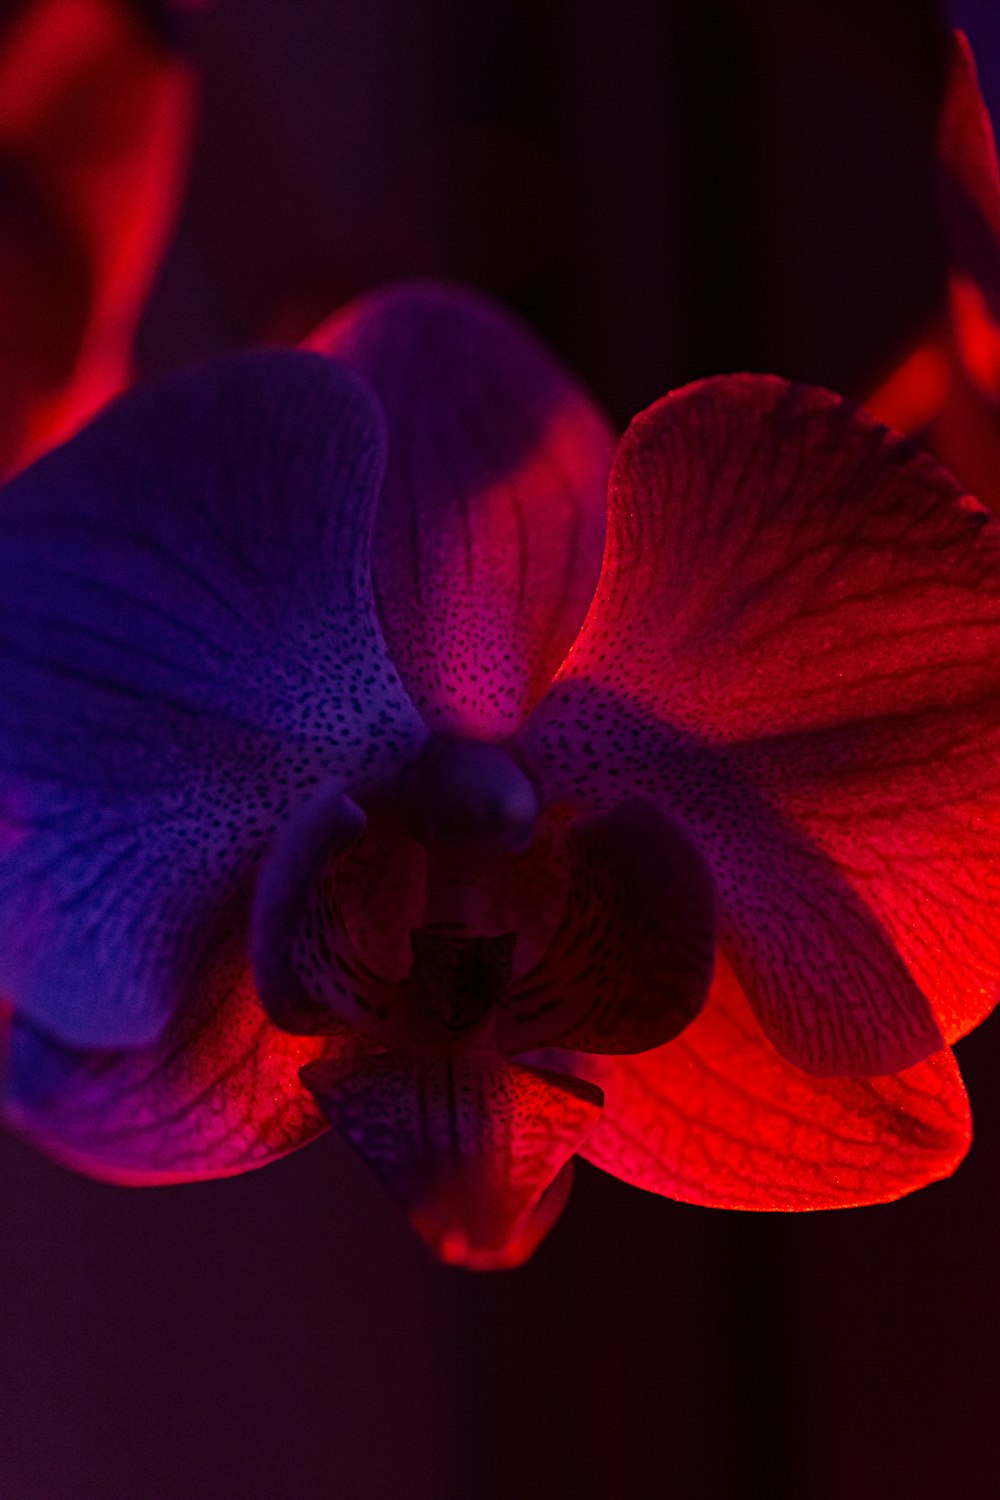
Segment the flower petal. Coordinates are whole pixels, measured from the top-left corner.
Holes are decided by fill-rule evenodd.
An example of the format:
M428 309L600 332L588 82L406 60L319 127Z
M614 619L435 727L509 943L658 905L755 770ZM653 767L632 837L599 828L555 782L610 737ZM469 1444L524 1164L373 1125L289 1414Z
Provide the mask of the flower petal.
M0 57L0 153L14 209L0 260L0 296L3 300L4 429L0 433L0 470L6 470L65 436L129 381L134 331L179 208L193 120L194 74L190 64L136 8L113 0L34 0L9 28Z
M128 395L77 438L14 480L0 496L0 695L0 987L21 1013L72 1046L128 1046L156 1039L200 956L206 920L238 877L253 868L274 828L320 782L339 777L355 792L375 786L417 753L425 734L384 653L368 579L368 542L384 437L372 398L349 373L314 355L275 351L227 360Z
M1000 320L1000 173L992 124L979 85L975 60L967 36L958 30L953 35L945 98L938 130L938 158L942 201L953 267L969 276L987 295L995 319Z
M373 1052L367 1057L330 1058L303 1068L303 1078L316 1095L330 1123L340 1130L408 1213L415 1228L442 1260L476 1269L513 1266L531 1252L566 1200L557 1180L600 1113L600 1091L584 1081L513 1064L484 1052L458 1050L448 1053Z
M302 1145L326 1129L326 1123L311 1093L299 1081L299 1067L347 1044L336 1038L295 1038L271 1026L259 1005L246 964L244 922L230 920L214 941L188 989L185 1007L155 1045L126 1051L83 1051L64 1047L21 1019L15 1019L9 1036L3 1108L6 1123L56 1159L104 1180L132 1185L157 1184L226 1176L258 1167Z
M606 421L569 375L515 319L479 296L446 286L417 283L374 293L354 303L312 335L308 346L341 359L371 383L386 408L390 435L388 466L376 524L373 558L378 605L391 656L430 727L442 733L498 739L508 735L546 688L585 616L599 574L604 535L605 489L613 443Z
M432 1028L409 1001L409 988L388 976L384 958L396 950L406 908L414 893L397 886L403 909L382 913L386 954L380 953L374 970L361 954L345 920L340 898L341 886L351 884L351 869L343 870L343 858L366 830L365 814L333 784L325 784L280 827L262 863L255 893L250 945L256 988L271 1019L284 1030L300 1034L338 1034L344 1027L379 1042L397 1044L429 1040Z
M515 982L497 1018L497 1041L502 1050L515 1055L542 1046L601 1053L636 1052L659 1046L680 1032L701 1009L711 980L715 948L715 902L711 875L687 834L650 803L638 798L620 804L610 812L573 821L567 830L572 862L563 917L543 959Z
M519 742L547 798L605 807L627 793L648 796L689 824L717 876L722 939L767 1033L792 1060L813 1071L885 1072L916 1060L939 1046L926 1006L894 955L898 949L949 1039L976 1022L995 1002L1000 968L1000 876L993 853L1000 824L1000 532L942 469L838 398L766 377L737 376L704 382L664 399L636 421L620 448L612 490L609 548L598 599L562 674Z
M629 1058L574 1058L572 1066L605 1090L605 1109L579 1152L591 1163L634 1185L685 1202L732 1209L797 1210L846 1207L891 1200L954 1172L972 1139L968 1103L954 1057L945 1051L895 1076L865 1079L816 1079L794 1069L765 1040L731 972L721 964L709 1002L700 1018L677 1039L656 1051Z

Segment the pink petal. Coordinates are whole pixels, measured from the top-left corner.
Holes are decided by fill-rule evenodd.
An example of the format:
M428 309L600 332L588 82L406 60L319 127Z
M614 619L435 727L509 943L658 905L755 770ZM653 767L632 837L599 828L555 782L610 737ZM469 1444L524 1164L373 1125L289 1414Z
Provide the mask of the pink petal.
M605 1091L605 1109L579 1152L591 1163L634 1185L682 1201L729 1209L794 1210L846 1207L891 1200L954 1172L972 1139L968 1102L951 1052L942 1052L895 1076L865 1079L816 1079L794 1069L765 1040L731 972L722 965L703 1015L676 1040L661 1049L634 1057L574 1059L574 1067Z
M381 618L391 657L431 729L493 739L508 735L544 691L580 627L599 575L604 532L605 488L613 443L606 421L570 376L514 318L476 294L419 282L373 293L348 307L311 336L308 347L336 356L370 381L386 408L390 434L388 465L374 538L374 574Z
M554 688L520 739L547 798L605 807L627 793L648 796L688 823L717 877L723 944L773 1044L811 1072L881 1072L902 1068L940 1046L921 988L948 1038L976 1023L994 1004L1000 972L1000 880L994 855L1000 815L1000 691L1000 541L986 514L935 464L830 394L763 377L739 376L704 382L668 397L637 419L621 446L612 485L608 557L594 609Z

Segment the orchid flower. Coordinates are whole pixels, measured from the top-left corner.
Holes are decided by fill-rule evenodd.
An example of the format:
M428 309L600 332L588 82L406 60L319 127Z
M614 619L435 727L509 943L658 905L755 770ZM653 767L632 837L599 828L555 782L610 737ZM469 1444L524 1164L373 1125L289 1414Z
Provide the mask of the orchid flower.
M355 1147L443 1260L481 1268L516 1265L534 1250L565 1202L576 1154L639 1187L689 1202L743 1209L810 1209L888 1200L952 1171L969 1143L968 1105L949 1046L994 1006L1000 964L996 838L1000 812L1000 530L936 463L838 396L764 376L717 377L672 393L636 418L618 447L593 401L517 321L472 293L419 283L369 294L319 330L306 348L236 355L131 392L0 493L0 988L12 1005L4 1110L11 1125L62 1162L116 1183L161 1183L229 1175L276 1159L333 1126Z
M193 70L169 34L159 34L130 0L35 0L6 28L0 46L0 188L5 232L0 243L0 373L0 472L8 473L74 430L131 381L132 344L138 321L177 215L190 143L195 90Z

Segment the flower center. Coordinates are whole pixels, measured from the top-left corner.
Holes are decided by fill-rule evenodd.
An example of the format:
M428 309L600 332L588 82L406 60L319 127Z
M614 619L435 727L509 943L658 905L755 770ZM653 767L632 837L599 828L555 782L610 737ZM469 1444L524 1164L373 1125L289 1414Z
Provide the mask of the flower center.
M426 927L411 931L413 962L410 978L403 983L412 990L414 1001L421 1011L437 1020L455 1041L469 1038L483 1027L509 988L512 976L515 935L508 933L493 937L469 936L446 929Z
M508 752L500 746L478 742L433 740L405 783L403 798L426 855L424 925L411 932L413 964L407 986L417 1007L439 1024L457 1041L483 1029L511 983L516 936L513 932L486 933L491 921L482 904L482 883L490 865L497 857L525 850L532 844L539 807L534 787Z

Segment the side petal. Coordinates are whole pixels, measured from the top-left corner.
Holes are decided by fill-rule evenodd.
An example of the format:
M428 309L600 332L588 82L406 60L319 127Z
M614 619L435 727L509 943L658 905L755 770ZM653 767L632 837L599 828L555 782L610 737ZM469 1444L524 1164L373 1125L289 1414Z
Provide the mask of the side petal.
M640 1052L663 1044L684 1028L701 1009L711 980L715 950L715 898L711 874L687 834L647 801L633 798L607 813L576 820L566 830L571 862L564 912L544 958L516 981L497 1017L497 1041L502 1050L514 1055L544 1046L598 1053Z
M593 1164L634 1185L685 1202L730 1209L780 1211L849 1207L892 1200L954 1172L972 1139L968 1103L954 1057L945 1051L895 1076L863 1079L816 1079L794 1069L765 1040L732 974L722 965L703 1015L679 1038L659 1050L628 1058L576 1058L572 1065L605 1091L605 1109L579 1153Z
M9 469L66 436L130 381L134 331L179 210L194 117L195 77L192 65L168 34L121 0L34 0L9 28L0 57L0 158L13 202L6 221L13 227L0 257L4 319L5 427L0 436L0 469Z
M422 894L400 849L388 848L388 858L401 861L394 886L399 908L381 912L383 949L373 970L362 954L346 922L340 896L342 886L351 884L352 868L344 858L366 831L365 814L333 784L323 785L278 831L262 863L256 885L250 935L251 961L258 993L271 1020L283 1029L297 1034L338 1034L347 1026L354 1033L388 1044L413 1044L430 1039L431 1025L409 1001L409 988L386 975L385 957L398 949L401 932L406 934L405 909Z
M156 1039L201 957L208 919L234 883L253 869L276 827L320 782L339 778L357 794L392 776L419 748L425 734L385 654L369 586L368 547L384 438L374 400L349 372L313 355L276 351L229 359L127 395L68 445L40 460L0 493L0 696L0 989L20 1013L72 1046L129 1046Z
M521 737L522 750L548 798L604 806L626 793L648 796L690 825L717 877L723 942L771 1040L810 1071L884 1072L917 1060L940 1045L917 984L950 1040L992 1007L1000 978L1000 880L992 853L1000 823L1000 534L983 510L930 460L837 397L767 377L740 376L707 381L673 394L637 419L621 446L612 485L608 554L595 606L553 690ZM806 945L823 957L821 990L797 984L789 958ZM819 1036L808 1009L819 992L832 1020L817 1055L791 1046L795 1034Z
M261 1009L247 967L242 923L236 922L215 940L186 997L188 1003L156 1044L127 1051L85 1051L64 1047L21 1019L13 1019L7 1039L2 1108L5 1122L35 1145L66 1165L104 1180L129 1185L154 1185L233 1175L263 1165L310 1141L327 1127L311 1093L299 1081L299 1068L348 1044L336 1038L296 1038L272 1026Z
M336 356L370 382L386 408L390 437L388 465L374 539L374 574L380 613L392 659L430 727L445 734L501 739L510 733L546 688L585 617L599 573L604 536L605 491L613 444L608 424L572 378L517 320L480 296L448 286L418 283L372 293L347 308L311 336L309 347Z
M303 1069L303 1078L316 1095L329 1121L346 1137L405 1210L418 1232L442 1260L474 1269L512 1268L531 1253L564 1204L568 1182L561 1176L600 1112L601 1092L587 1082L505 1062L486 1053L462 1050L449 1053L392 1052L323 1060Z

